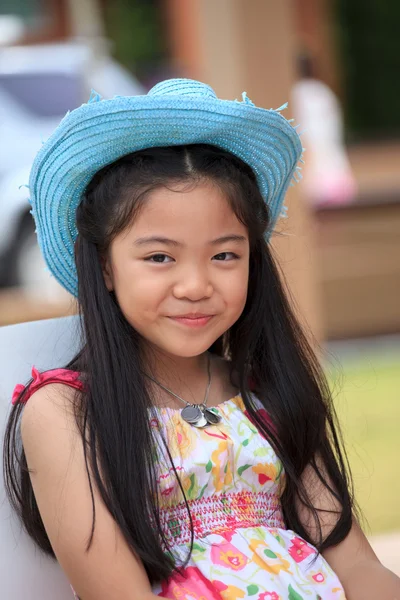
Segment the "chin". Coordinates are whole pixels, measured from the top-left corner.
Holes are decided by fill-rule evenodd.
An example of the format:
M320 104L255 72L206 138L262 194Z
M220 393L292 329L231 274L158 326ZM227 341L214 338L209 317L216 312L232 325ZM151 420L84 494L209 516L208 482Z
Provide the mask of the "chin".
M211 339L205 339L201 340L187 339L180 341L177 340L175 343L166 345L161 343L159 346L162 351L174 356L182 358L192 358L200 355L207 351L214 342L215 341L214 337Z
M207 351L211 344L203 345L195 347L187 346L186 347L183 345L179 347L167 348L163 349L169 354L181 358L192 358L200 355Z

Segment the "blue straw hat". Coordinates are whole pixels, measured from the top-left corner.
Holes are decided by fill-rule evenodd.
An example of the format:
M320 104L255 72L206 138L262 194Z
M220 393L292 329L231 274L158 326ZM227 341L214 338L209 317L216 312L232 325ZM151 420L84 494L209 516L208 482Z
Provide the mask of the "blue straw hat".
M267 236L269 237L279 216L285 213L284 197L291 180L300 176L298 164L302 154L302 143L293 126L279 113L286 105L274 111L256 107L243 91L242 101L219 100L212 88L204 83L188 79L172 79L158 83L145 95L126 97L120 95L106 101L93 91L87 104L67 113L49 139L43 144L34 161L29 179L30 199L40 248L50 271L64 288L76 297L78 286L74 256L74 245L77 235L75 213L87 186L96 172L124 155L149 147L204 143L222 148L239 157L253 169L261 192L269 208L271 221Z

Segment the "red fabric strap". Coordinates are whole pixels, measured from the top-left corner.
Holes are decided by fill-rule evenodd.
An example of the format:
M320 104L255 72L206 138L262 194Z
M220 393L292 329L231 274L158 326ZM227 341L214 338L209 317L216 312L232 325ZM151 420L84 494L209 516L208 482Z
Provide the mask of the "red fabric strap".
M22 400L23 403L26 403L33 393L43 386L50 383L62 383L81 390L84 390L84 383L79 380L80 373L78 372L66 369L54 369L41 373L34 367L32 367L32 376L33 380L29 386ZM22 384L17 384L14 389L12 397L12 404L16 404L20 395L23 392L27 386Z

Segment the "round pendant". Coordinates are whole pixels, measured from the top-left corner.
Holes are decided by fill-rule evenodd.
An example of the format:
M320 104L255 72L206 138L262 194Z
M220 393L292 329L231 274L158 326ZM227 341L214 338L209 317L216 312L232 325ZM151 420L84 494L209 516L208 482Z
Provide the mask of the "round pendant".
M214 425L220 422L221 420L221 416L210 409L205 409L204 413L203 414L209 424Z
M198 422L203 416L203 414L201 410L198 406L194 405L189 405L182 409L181 414L182 418L188 423L190 424L194 424Z
M205 414L202 414L200 419L196 422L192 423L193 426L197 428L202 428L208 425L208 422L204 415Z

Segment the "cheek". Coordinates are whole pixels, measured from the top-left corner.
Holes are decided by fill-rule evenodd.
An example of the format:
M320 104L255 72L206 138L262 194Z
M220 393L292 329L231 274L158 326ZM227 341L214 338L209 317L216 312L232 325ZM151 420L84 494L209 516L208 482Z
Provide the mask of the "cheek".
M226 305L232 311L241 313L244 308L247 299L248 283L248 267L244 267L241 271L226 279L224 293Z
M166 287L161 278L152 276L142 268L140 264L131 263L126 269L119 269L115 275L115 288L119 304L125 315L130 317L133 316L136 320L140 320L147 315L153 314L165 297ZM129 318L130 322L133 319Z
M247 283L236 286L231 286L230 291L230 299L231 297L230 303L233 309L237 310L241 313L244 308L246 302L247 296Z

